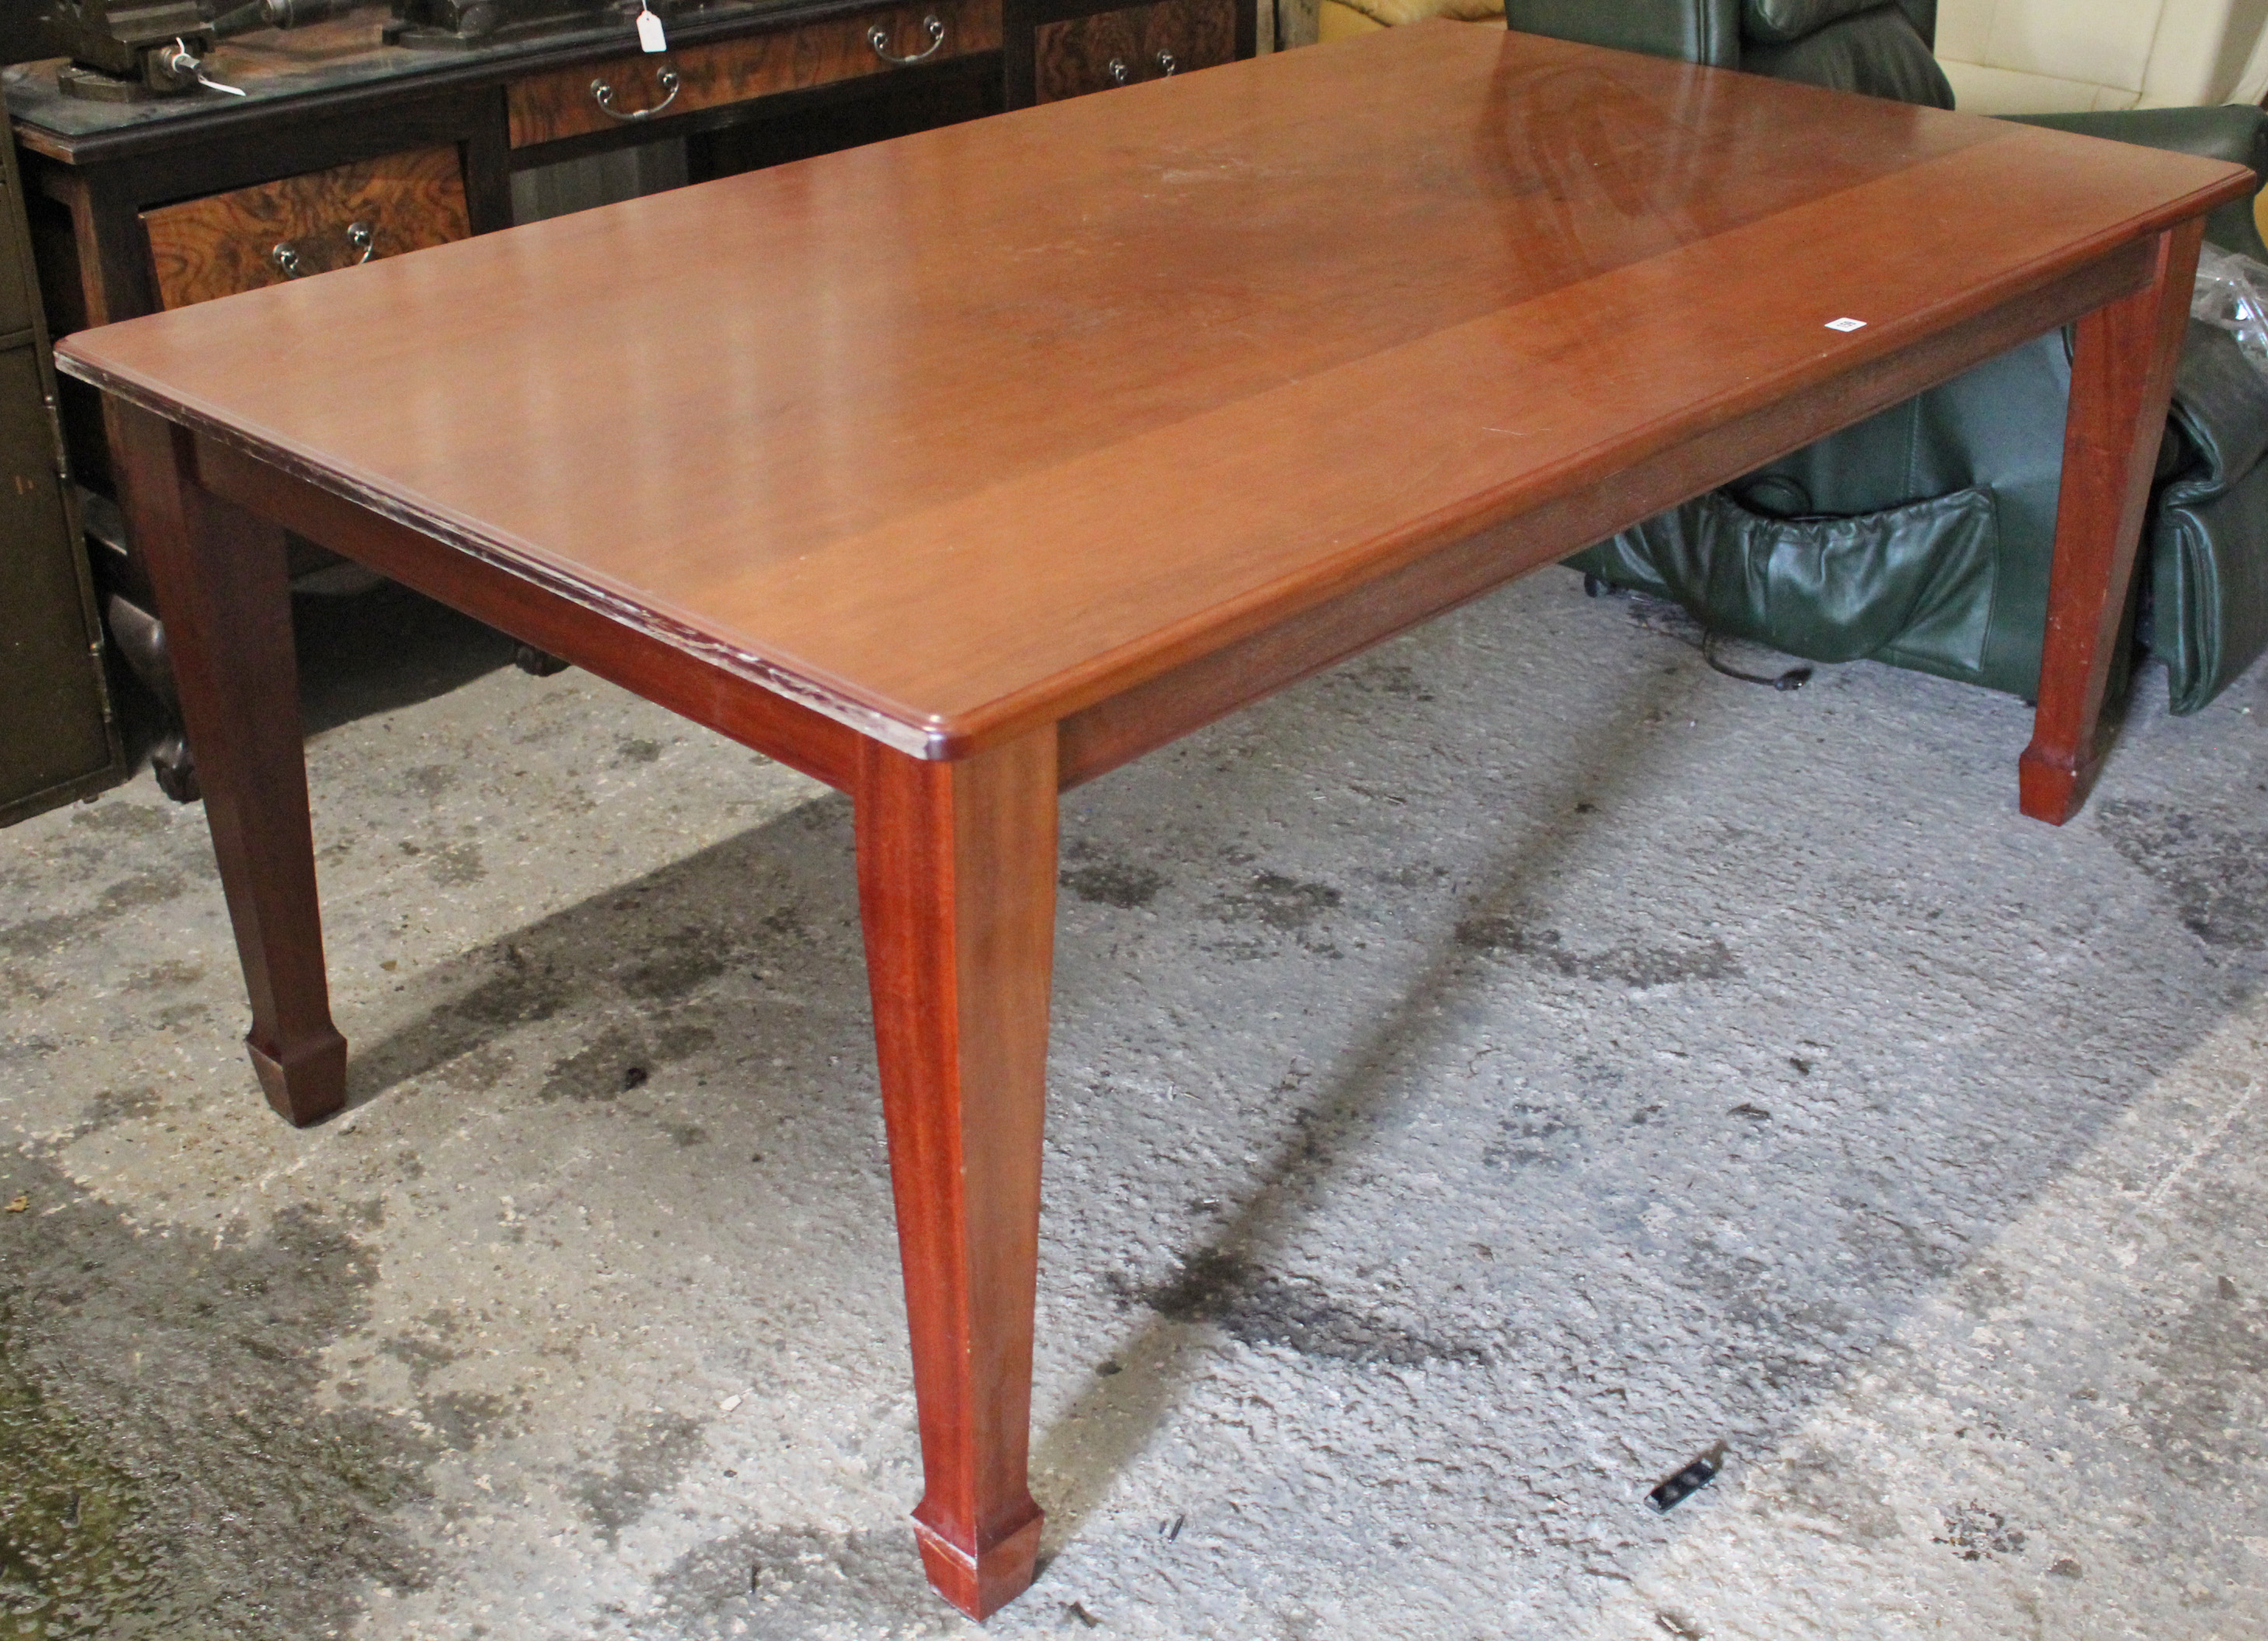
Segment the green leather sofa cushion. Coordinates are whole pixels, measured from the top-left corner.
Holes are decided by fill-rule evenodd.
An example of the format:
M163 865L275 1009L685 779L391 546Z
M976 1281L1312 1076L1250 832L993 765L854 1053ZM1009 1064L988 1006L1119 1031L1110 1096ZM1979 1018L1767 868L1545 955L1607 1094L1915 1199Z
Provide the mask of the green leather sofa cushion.
M1705 614L1714 630L1766 643L1786 651L1830 663L1876 657L1972 682L1981 676L1997 558L1998 523L1992 493L1979 487L1858 517L1776 518L1745 507L1722 492L1711 492L1622 534L1603 547L1593 571L1612 584L1655 591Z
M1874 558L1849 555L1839 567L1854 578L1820 600L1828 614L1796 614L1788 630L1770 636L1742 625L1754 613L1744 593L1745 574L1664 572L1662 560L1725 549L1734 537L1720 530L1711 544L1671 546L1671 537L1686 529L1687 509L1676 509L1569 561L1609 583L1678 600L1707 626L1753 637L1815 660L1841 659L1852 644L1835 637L1837 627L1886 636L1871 658L2029 697L2036 690L2045 614L2047 570L2059 488L2063 405L2070 389L2068 339L2058 331L2014 350L1852 427L1808 445L1731 487L1752 512L1782 516L1790 523L1878 519L1870 528L1905 531ZM1989 489L1993 519L1990 576L1966 562L1926 600L1914 600L1901 576L1917 573L1905 564L1937 527L1926 499ZM1713 603L1712 587L1738 594L1729 608ZM1832 616L1863 606L1871 607L1864 617Z
M1743 34L1751 40L1776 44L1795 40L1835 21L1883 4L1883 0L1743 0Z
M1947 109L1954 107L1953 90L1929 48L1903 11L1894 4L1882 4L1823 26L1790 42L1773 44L1750 39L1742 48L1741 68L1773 77Z
M2060 469L2060 411L2069 395L2069 335L2060 330L2006 354L1852 428L1808 446L1731 487L1746 513L1784 526L1851 524L1907 535L1874 555L1847 550L1832 565L1847 581L1813 594L1800 576L1767 577L1771 598L1759 597L1752 559L1773 537L1689 503L1570 561L1610 584L1677 600L1706 625L1818 660L1845 659L1857 644L1889 632L1870 658L2029 697L2036 690ZM2181 361L2169 433L2160 451L2158 504L2146 542L2146 650L2169 668L2170 710L2197 711L2268 651L2268 385L2223 331L2192 321ZM1957 530L1933 548L1926 532L1942 526L1914 497L1970 495L1989 489L1995 523L1990 576L1963 559L1924 598L1914 597L1909 555L1969 548ZM2111 685L2123 689L2124 649ZM1769 606L1771 631L1755 625Z
M1505 0L1510 29L1717 67L1754 69L1743 54L1803 44L1799 35L1823 26L1864 20L1863 13L1877 9L1888 14L1852 36L1829 41L1794 60L1805 71L1791 77L1881 96L1896 93L1859 77L1871 63L1888 67L1896 85L1927 84L1936 14L1936 0ZM1902 14L1916 40L1903 49L1889 44L1883 27ZM1951 106L1948 89L1940 106Z
M1543 34L1563 40L1725 68L1742 67L1739 0L1506 0L1506 19L1511 30Z
M2203 707L2268 649L2268 385L2224 331L2193 321L2183 356L2172 414L2189 459L2161 489L2147 548L2151 597L2148 647L2169 668L2170 710L2180 714Z
M1744 0L1742 31L1745 39L1762 43L1783 43L1794 40L1832 22L1884 4L1884 0ZM1936 0L1897 0L1898 5L1925 44L1933 46L1937 6Z
M2228 494L2203 504L2163 506L2154 530L2150 569L2153 618L2147 647L2169 666L2169 710L2177 714L2192 713L2205 705L2268 650L2268 556L2258 545L2268 539L2268 467L2257 467Z
M2233 336L2213 326L2192 320L2183 346L2170 414L2194 460L2164 491L2162 500L2199 502L2223 493L2268 455L2268 382L2247 359Z

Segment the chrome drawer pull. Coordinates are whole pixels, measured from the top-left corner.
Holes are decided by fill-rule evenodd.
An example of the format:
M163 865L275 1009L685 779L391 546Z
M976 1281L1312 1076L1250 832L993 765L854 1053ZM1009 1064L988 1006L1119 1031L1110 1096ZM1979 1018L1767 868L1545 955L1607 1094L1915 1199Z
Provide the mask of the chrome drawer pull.
M1114 85L1123 86L1128 83L1130 77L1130 70L1123 58L1113 57L1107 65L1106 72Z
M1170 77L1176 73L1178 65L1176 60L1169 51L1161 49L1156 53L1155 60L1164 77Z
M626 123L648 120L666 110L674 102L681 89L681 78L674 68L663 68L657 77L656 85L666 94L659 102L647 108L625 112L614 107L614 90L605 79L594 79L591 84L590 92L597 106L611 118Z
M285 240L274 245L269 254L269 261L288 280L306 277L310 271L304 264L295 242ZM361 253L356 265L370 262L376 254L376 237L374 229L365 222L355 221L348 226L345 236L350 247Z
M924 17L923 26L930 40L930 45L919 53L907 55L894 55L888 48L889 34L887 26L878 24L868 32L867 40L871 48L882 61L896 66L904 66L918 63L935 55L944 45L946 34L946 26L934 13Z

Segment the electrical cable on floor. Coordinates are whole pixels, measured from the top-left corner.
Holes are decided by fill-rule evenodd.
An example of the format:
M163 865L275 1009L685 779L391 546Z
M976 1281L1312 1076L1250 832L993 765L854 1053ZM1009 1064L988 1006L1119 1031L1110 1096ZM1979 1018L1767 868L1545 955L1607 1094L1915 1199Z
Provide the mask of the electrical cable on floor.
M1699 649L1707 665L1714 671L1737 681L1770 687L1785 694L1799 690L1815 676L1815 667L1808 664L1793 666L1774 676L1742 672L1719 659L1714 652L1719 633L1704 627L1702 640L1697 646L1688 636L1649 621L1642 609L1638 615L1638 623L1644 629ZM1587 571L1584 576L1585 596L1596 599L1608 591L1623 592Z
M1791 667L1776 675L1756 674L1735 669L1717 658L1714 648L1719 636L1713 629L1705 629L1701 649L1704 659L1712 669L1726 676L1752 684L1765 685L1785 693L1800 689L1815 674L1815 668L1808 664Z

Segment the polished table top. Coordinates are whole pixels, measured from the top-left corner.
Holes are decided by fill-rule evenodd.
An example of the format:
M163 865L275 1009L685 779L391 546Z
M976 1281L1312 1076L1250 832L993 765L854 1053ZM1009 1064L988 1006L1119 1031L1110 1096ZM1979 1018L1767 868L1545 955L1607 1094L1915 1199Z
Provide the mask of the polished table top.
M65 342L66 369L630 622L909 752L954 757L1095 701L1483 526L1518 515L2042 283L2228 196L2232 168L2203 160L1466 26L1438 23L1126 89L723 180L122 324ZM1584 543L1538 540L1538 562Z

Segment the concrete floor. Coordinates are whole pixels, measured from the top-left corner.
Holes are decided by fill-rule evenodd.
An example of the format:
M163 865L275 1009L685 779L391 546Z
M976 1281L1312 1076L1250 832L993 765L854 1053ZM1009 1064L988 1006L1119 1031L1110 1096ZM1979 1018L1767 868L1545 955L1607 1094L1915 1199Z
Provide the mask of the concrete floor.
M2259 1637L2268 1609L2268 672L2191 720L2169 719L2151 675L2092 807L2061 832L2016 816L2017 702L1861 664L1785 695L1710 673L1670 616L1545 574L1075 794L1066 813L1035 1433L1049 1561L993 1636L1324 1638ZM976 1634L924 1591L905 1526L918 1463L843 799L577 673L536 681L454 620L389 594L308 615L312 776L338 1019L357 1049L351 1113L303 1134L269 1114L239 1047L243 1001L201 814L136 784L0 836L0 1634L115 1639L868 1637ZM1723 1477L1665 1517L1642 1505L1654 1482L1721 1443Z

